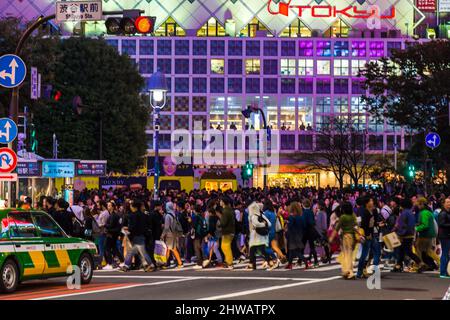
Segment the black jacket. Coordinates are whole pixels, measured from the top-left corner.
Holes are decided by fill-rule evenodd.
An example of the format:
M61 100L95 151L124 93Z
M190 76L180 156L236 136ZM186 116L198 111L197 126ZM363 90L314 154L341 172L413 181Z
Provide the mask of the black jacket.
M105 226L107 233L108 234L114 237L119 237L122 226L121 222L121 218L119 214L115 212L113 212L109 217Z
M162 215L155 211L152 211L149 216L150 218L150 227L152 231L153 239L154 240L158 240L161 238L162 232L163 228L162 230L163 220Z
M450 239L450 212L447 211L443 209L439 214L438 217L438 238L441 239Z
M138 211L129 215L128 223L128 227L130 234L130 238L132 239L136 236L143 236L145 237L150 226L149 227L148 219L146 214L141 212L142 211Z
M73 236L73 226L72 217L74 216L73 213L69 212L65 210L60 210L55 212L54 217L56 221L68 235Z

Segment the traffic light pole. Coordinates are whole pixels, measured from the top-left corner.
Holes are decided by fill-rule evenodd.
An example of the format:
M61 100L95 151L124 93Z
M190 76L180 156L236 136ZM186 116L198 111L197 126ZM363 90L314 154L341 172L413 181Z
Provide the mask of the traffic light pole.
M264 146L264 157L263 174L263 187L264 189L267 185L267 147L268 141L269 140L265 139ZM263 122L263 127L266 131L266 135L267 133L267 128L268 130L266 119L263 110L260 108L256 108L261 114L261 115Z

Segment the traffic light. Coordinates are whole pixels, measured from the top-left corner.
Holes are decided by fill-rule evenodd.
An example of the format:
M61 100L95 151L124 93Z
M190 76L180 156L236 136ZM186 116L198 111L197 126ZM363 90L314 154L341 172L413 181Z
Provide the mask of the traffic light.
M414 165L410 164L408 168L408 176L413 179L415 176L415 169Z
M51 84L48 84L44 86L43 96L45 99L52 100L56 102L60 101L62 96L62 92L61 91L54 88L53 87Z
M156 17L144 16L140 16L140 10L123 10L123 18L115 17L111 17L106 20L105 23L107 34L116 35L123 34L128 35L137 34L135 33L144 34L153 33L155 24Z
M254 165L248 161L247 161L245 165L243 167L241 173L243 180L249 180L253 175L253 171Z
M30 126L30 146L32 154L37 152L37 148L38 142L36 138L36 130L34 125L33 122Z

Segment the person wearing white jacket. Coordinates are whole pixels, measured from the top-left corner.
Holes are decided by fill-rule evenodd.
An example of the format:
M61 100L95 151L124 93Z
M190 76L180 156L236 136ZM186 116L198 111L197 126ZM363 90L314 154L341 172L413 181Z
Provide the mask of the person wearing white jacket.
M268 270L272 270L273 265L271 260L266 251L266 247L268 247L269 243L269 229L271 225L270 221L262 214L263 204L259 202L255 201L250 204L249 209L249 226L250 234L249 243L250 263L247 267L248 270L256 270L256 255L258 251L264 258L267 264L271 265ZM260 227L261 228L265 228L268 232L261 231Z

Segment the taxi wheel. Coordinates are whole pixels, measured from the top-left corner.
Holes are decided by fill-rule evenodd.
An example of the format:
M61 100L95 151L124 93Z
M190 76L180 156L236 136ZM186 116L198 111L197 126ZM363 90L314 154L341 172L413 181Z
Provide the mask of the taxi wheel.
M80 257L78 265L80 269L81 283L82 284L86 284L90 283L91 279L92 279L94 266L93 260L90 254L86 253L83 253Z
M9 259L4 263L4 264L1 269L0 278L0 292L7 293L11 293L15 291L18 285L19 281L19 271L17 265L13 260Z

